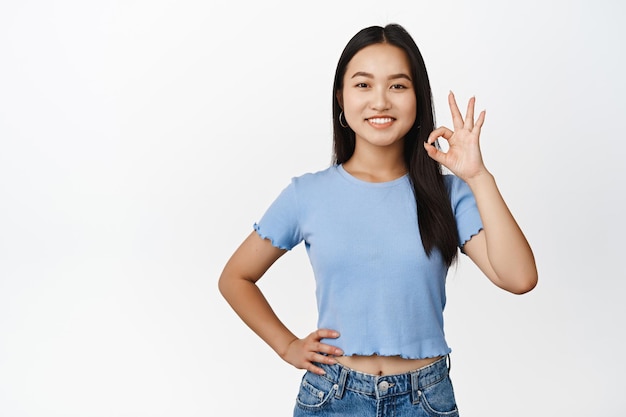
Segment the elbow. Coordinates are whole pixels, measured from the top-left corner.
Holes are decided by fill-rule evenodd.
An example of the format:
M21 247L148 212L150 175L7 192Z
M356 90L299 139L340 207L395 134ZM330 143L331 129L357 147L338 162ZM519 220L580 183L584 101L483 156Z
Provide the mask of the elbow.
M218 290L221 295L225 298L225 284L222 276L220 276L220 277L218 280Z
M220 276L218 280L218 290L223 297L224 295L224 285L223 276Z
M536 286L538 282L538 276L536 272L533 273L525 274L522 276L517 278L512 285L508 286L506 290L516 295L522 295L527 293L533 290Z
M222 273L219 278L218 281L218 289L220 293L223 297L227 299L229 291L230 286L229 284L229 280L226 274Z
M242 285L255 284L255 281L240 274L227 266L221 274L218 280L218 289L223 298L230 303L233 298L243 289Z

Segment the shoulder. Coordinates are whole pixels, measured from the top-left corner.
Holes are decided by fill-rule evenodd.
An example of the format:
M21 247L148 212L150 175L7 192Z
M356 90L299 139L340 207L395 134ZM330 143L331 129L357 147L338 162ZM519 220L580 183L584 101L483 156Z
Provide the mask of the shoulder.
M298 176L292 177L290 182L284 187L272 205L285 204L298 206L298 201L312 197L314 198L320 195L328 186L332 182L333 172L333 167L315 172L305 173Z
M325 187L334 182L338 176L338 170L336 165L334 165L319 171L306 173L299 176L293 177L291 180L291 185L299 189L313 189L321 187Z
M475 198L468 184L460 178L454 175L449 174L444 176L444 180L450 199L452 205L455 210L469 206L475 206Z

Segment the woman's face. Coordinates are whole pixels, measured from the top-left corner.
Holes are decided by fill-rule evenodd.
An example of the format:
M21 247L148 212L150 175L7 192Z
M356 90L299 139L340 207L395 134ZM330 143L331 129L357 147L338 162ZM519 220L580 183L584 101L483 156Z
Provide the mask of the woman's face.
M347 123L356 135L357 146L371 146L382 147L402 145L402 140L414 124L416 116L416 101L409 61L404 51L392 45L382 43L368 46L359 51L348 64L343 82L343 88L338 95Z

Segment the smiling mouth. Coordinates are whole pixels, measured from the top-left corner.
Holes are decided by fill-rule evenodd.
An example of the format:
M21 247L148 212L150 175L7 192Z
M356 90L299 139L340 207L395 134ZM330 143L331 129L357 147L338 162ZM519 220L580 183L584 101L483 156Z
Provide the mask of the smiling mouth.
M392 123L395 119L390 117L379 117L377 118L373 118L365 119L370 123L376 125L384 125Z

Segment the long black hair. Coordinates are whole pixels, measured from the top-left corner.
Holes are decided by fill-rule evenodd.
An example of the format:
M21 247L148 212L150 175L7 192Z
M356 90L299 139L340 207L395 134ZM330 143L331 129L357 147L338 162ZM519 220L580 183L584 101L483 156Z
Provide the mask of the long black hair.
M440 164L429 157L422 144L434 129L435 119L431 89L425 64L419 49L410 34L399 24L391 24L384 27L372 26L361 30L348 42L340 57L335 74L333 90L333 164L342 164L350 159L355 149L355 133L348 127L343 127L339 119L342 109L337 95L343 90L343 81L348 64L355 54L367 46L374 44L385 43L401 48L409 59L416 98L417 110L415 123L404 138L404 159L416 201L418 223L423 246L428 257L435 249L439 251L444 261L449 267L457 257L457 230L448 191L445 185Z

